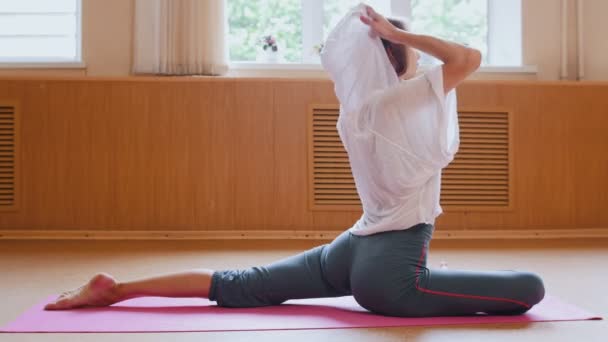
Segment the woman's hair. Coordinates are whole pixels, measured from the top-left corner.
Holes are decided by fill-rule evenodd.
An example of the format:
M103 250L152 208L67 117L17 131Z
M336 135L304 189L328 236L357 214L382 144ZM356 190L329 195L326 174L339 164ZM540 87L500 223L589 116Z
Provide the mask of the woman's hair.
M397 44L389 41L385 39L381 39L383 45L388 54L389 50L393 57L394 68L398 75L401 75L406 72L407 68L406 47L402 44ZM406 26L405 22L399 19L393 18L387 18L388 21L396 27L402 30L406 30Z

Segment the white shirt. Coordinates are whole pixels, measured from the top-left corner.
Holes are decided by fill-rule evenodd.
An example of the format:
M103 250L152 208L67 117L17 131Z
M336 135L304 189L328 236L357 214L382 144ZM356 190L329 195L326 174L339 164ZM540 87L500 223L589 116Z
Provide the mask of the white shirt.
M329 34L321 55L322 65L332 78L341 107L337 128L348 154L358 193L363 206L363 215L350 230L356 235L366 235L386 231L406 229L420 223L434 223L436 217L442 213L439 201L441 170L450 163L458 149L459 140L455 90L445 96L443 87L442 66L436 66L422 75L411 80L399 81L379 38L373 35L368 27L360 21L359 16L366 12L362 4L351 9Z
M451 162L458 148L459 140L455 90L444 96L442 66L437 66L421 76L405 81L389 89L376 92L357 113L340 113L337 127L348 154L358 193L363 206L363 215L350 230L356 235L367 235L385 231L406 229L420 223L434 224L435 219L443 212L439 204L440 192L441 170Z

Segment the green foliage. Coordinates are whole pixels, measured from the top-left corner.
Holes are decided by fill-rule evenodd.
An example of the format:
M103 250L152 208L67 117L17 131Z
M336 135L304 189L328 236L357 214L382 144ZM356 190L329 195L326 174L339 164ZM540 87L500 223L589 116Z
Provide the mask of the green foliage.
M483 56L487 56L488 36L487 7L487 0L412 0L413 31L417 33L427 34L440 37L449 40L469 45L478 49L482 52Z
M229 31L229 43L230 59L234 61L254 61L259 50L261 50L263 45L259 40L266 35L271 35L276 37L280 54L289 62L300 62L302 53L302 25L301 0L227 0Z
M301 62L303 53L302 40L302 11L301 0L228 0L229 43L230 59L234 61L254 61L258 52L264 46L259 40L267 34L276 37L279 51L287 62ZM487 15L487 0L412 0L413 32L433 35L458 42L468 44L481 50L485 57L487 53L487 38L488 34ZM323 0L323 25L324 39L331 29L348 9L358 4L361 0ZM373 0L367 2L373 5L388 4L387 0Z

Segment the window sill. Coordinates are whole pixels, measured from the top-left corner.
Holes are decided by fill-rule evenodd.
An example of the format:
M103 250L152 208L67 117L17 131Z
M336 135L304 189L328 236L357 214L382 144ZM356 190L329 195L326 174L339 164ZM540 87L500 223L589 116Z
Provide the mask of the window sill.
M320 64L282 63L267 63L245 62L232 62L227 76L238 77L293 77L316 78L329 78ZM536 77L537 71L537 66L482 66L475 74L475 78L479 79L498 78L506 77L511 78L525 78Z
M258 77L262 78L266 77L289 78L316 78L327 79L329 78L327 74L319 64L287 63L267 63L245 62L232 62L229 66L228 77Z
M510 73L535 74L538 72L537 67L533 65L527 66L483 66L479 68L478 73Z
M46 62L5 62L0 60L0 69L85 69L87 65L83 62L54 62L50 61Z
M306 70L318 70L322 71L323 69L320 64L293 63L269 63L247 62L230 62L230 69L235 70L299 70L297 71Z

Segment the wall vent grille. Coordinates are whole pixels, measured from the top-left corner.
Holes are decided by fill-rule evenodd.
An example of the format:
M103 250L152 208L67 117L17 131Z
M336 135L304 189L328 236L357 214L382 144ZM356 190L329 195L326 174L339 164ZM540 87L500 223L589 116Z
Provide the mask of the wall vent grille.
M511 207L511 187L510 124L511 116L508 111L462 110L459 114L459 119L461 143L459 151L454 160L443 172L442 177L441 204L445 211L505 210ZM348 156L339 137L336 126L340 108L335 105L311 105L309 121L309 158L310 206L312 210L361 210L361 206L348 160Z

